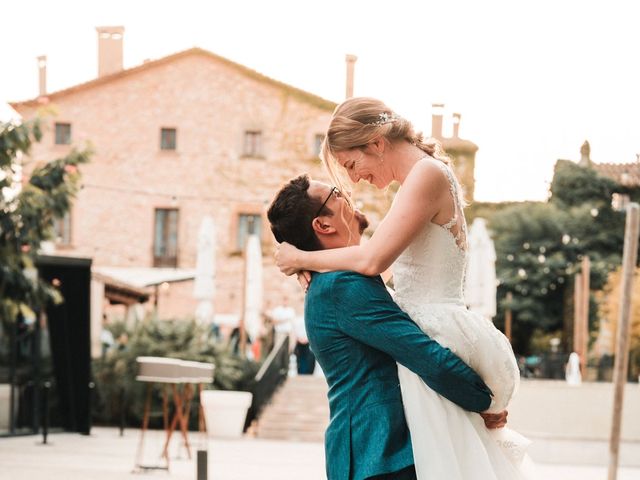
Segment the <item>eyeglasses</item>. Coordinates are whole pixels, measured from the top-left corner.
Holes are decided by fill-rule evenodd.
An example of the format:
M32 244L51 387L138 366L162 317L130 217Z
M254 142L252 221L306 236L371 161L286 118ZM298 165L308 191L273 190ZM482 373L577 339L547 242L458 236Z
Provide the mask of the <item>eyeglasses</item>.
M329 194L322 204L314 216L314 218L320 216L321 213L327 203L332 196L334 196L338 198L342 197L342 193L340 191L337 187L333 186Z

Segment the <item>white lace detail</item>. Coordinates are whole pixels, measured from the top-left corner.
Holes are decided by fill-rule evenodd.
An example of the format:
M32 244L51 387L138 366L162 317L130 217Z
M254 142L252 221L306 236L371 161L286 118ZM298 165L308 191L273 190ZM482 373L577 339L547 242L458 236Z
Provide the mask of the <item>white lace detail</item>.
M463 201L460 186L450 167L441 161L435 160L436 165L438 165L448 178L450 192L453 201L454 213L453 217L446 223L440 226L449 232L453 237L459 248L465 250L467 249L467 228L466 221L462 212L462 207ZM453 231L457 225L457 234Z
M493 392L494 397L489 412L499 412L505 409L518 388L520 378L516 360L509 342L490 320L468 310L464 304L463 283L467 258L466 239L466 224L461 206L458 184L450 168L444 163L435 160L448 176L455 209L454 217L443 225L427 223L395 262L393 268L395 292L394 299L403 310L408 313L421 329L442 345L449 348L478 373ZM516 465L527 446L516 434L494 439ZM420 413L408 411L413 407L406 406L407 418L424 418ZM413 439L414 428L423 429L428 425L411 425ZM400 383L413 381L406 374ZM409 391L417 391L407 383L404 387ZM415 454L419 448L414 445ZM458 226L457 232L452 231Z

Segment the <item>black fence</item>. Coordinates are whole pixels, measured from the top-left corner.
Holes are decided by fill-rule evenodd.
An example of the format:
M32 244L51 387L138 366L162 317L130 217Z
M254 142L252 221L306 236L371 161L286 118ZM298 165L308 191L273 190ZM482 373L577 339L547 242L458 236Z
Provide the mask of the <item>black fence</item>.
M287 377L289 368L289 339L287 335L286 337L278 337L272 350L256 375L255 380L252 403L248 411L244 427L245 431L258 416L264 407L271 399L274 393Z

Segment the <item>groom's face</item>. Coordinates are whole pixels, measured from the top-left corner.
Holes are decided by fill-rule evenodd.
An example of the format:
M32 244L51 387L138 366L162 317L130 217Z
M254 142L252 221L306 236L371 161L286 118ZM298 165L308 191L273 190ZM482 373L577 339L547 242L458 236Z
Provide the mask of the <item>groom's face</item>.
M332 211L333 215L322 215L313 219L313 225L317 236L325 249L359 245L362 234L369 224L364 214L357 209L353 210L339 190L335 189L329 185L318 181L311 181L309 187L308 194L322 202L326 202L326 207Z

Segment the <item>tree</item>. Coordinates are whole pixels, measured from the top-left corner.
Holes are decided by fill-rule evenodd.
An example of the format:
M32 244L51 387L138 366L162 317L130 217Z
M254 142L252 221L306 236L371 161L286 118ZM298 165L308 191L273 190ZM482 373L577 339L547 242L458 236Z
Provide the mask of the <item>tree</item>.
M73 150L66 156L35 167L31 173L28 180L21 185L19 180L22 168L22 160L30 151L33 144L41 139L42 133L40 120L25 123L0 123L0 316L5 326L27 309L40 308L48 300L61 301L60 296L52 286L38 279L34 269L36 259L41 243L52 238L55 219L63 217L69 210L72 199L79 187L80 174L77 165L87 162L90 156L90 150Z
M584 167L567 160L559 160L554 167L554 176L550 187L551 195L551 202L567 207L581 206L587 203L592 204L597 207L611 205L611 195L617 190L618 184L609 178L601 176L592 168Z
M592 291L603 288L611 271L620 265L624 232L624 214L611 208L611 195L617 188L615 182L598 175L596 171L563 160L556 164L549 202L517 204L498 211L488 219L494 235L497 257L496 268L499 281L499 298L505 299L507 291L513 293L513 299L508 306L504 300L500 303L501 311L510 307L514 315L514 333L516 351L527 352L529 340L535 331L550 333L561 329L573 316L573 276L580 271L582 258L586 255L591 259L590 283ZM597 321L597 303L591 298L590 325L594 329Z

